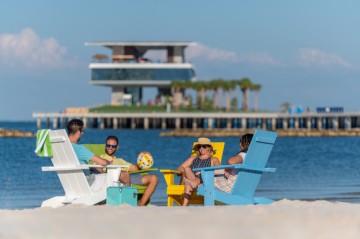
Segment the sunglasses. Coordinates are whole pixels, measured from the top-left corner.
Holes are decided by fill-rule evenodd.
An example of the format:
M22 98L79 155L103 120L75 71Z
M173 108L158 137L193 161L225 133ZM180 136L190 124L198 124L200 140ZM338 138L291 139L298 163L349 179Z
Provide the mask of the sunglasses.
M118 146L117 145L106 144L107 149L108 148L112 148L114 149Z
M200 145L199 143L198 147L201 148L207 148L211 146L206 144L204 145Z

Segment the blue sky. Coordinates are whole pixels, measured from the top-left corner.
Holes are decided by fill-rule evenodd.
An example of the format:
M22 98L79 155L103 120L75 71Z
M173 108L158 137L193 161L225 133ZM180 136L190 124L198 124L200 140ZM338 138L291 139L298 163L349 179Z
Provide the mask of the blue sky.
M285 1L287 0L261 1L123 1L118 0L96 1L91 0L85 1L46 1L42 0L30 1L4 0L0 5L0 120L31 120L32 111L60 112L67 107L93 106L110 102L110 88L89 85L90 73L88 68L92 54L109 52L105 47L85 47L83 43L94 41L194 41L199 44L186 50L187 59L194 64L199 79L206 80L216 78L233 79L248 77L254 82L262 85L259 100L259 108L267 110L278 110L281 103L286 102L314 109L317 106L344 106L346 110L359 110L360 68L360 2L347 0L342 1L322 0Z

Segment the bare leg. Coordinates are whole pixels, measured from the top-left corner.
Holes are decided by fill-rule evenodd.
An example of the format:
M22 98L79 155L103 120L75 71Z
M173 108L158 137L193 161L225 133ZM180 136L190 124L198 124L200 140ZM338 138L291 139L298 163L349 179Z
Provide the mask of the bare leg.
M144 192L140 202L138 205L140 206L144 206L154 192L158 183L158 178L156 175L152 175L148 174L149 175L144 175L142 178L142 183L147 186Z
M194 173L190 167L186 167L184 171L184 177L190 180L195 180L195 178L196 178Z
M181 206L188 206L189 202L189 200L191 196L193 190L191 186L190 185L186 185L185 183L184 196L183 205Z
M190 167L186 167L184 171L183 177L185 185L184 194L183 206L188 206L190 198L194 188L195 188L200 184L200 180L197 178L196 178L194 173L191 169Z
M199 178L195 177L195 175L193 171L192 171L190 167L186 167L188 168L185 168L184 173L184 180L185 184L187 184L191 186L193 188L197 188L201 182L200 182Z
M125 171L122 171L120 175L119 181L123 183L127 186L131 186L130 177L129 173Z

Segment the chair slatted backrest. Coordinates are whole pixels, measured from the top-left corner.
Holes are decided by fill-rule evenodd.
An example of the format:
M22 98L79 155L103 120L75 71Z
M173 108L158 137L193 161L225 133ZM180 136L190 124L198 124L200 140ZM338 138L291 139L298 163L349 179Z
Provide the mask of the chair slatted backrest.
M51 130L50 133L50 141L52 146L53 156L51 160L55 168L70 168L81 165L80 164L65 130ZM85 176L83 170L79 169L78 170L66 171L58 171L57 173L61 183L65 192L66 197L71 198L75 198L85 194L90 194L92 193Z
M268 160L277 136L277 132L273 132L258 130L256 130L253 137L246 155L245 158L244 166L251 168L258 169L264 169ZM262 174L257 174L252 172L240 171L237 178L232 191L231 194L244 196L249 197L253 197Z

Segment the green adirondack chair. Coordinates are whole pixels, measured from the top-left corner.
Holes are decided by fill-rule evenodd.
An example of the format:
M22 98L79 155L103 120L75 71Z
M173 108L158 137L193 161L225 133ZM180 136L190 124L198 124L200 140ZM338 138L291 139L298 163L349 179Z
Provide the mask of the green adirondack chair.
M105 153L105 145L103 144L82 144L96 155L99 156ZM137 189L138 195L138 201L140 200L146 188L146 186L132 184L131 186ZM128 172L131 174L137 174L144 175L152 171L158 171L158 169L156 168L151 168L149 169L145 169L136 171Z

